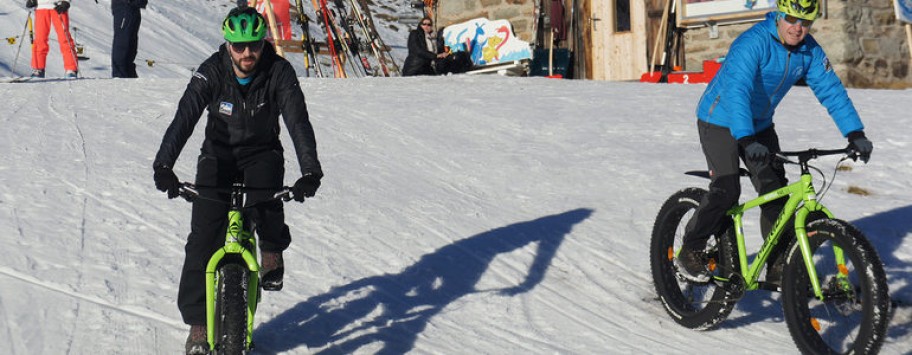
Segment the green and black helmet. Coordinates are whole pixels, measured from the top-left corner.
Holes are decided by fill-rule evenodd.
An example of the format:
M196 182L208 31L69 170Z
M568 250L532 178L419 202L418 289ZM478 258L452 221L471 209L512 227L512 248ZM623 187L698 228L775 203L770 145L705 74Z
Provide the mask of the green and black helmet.
M267 28L265 19L252 7L238 7L231 10L225 19L222 28L225 40L231 43L253 42L261 40L265 38Z
M806 20L816 20L819 14L819 0L777 0L778 10L786 15L787 15Z

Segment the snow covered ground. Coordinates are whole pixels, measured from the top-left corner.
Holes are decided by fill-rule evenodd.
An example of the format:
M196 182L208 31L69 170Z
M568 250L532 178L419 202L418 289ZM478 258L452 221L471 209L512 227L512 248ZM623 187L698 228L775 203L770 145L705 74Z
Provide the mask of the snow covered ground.
M431 353L435 354L774 353L796 353L782 315L778 294L761 291L747 295L719 329L700 333L674 324L654 297L647 252L653 218L666 197L680 188L706 184L681 172L705 167L697 140L693 112L704 85L663 85L515 78L454 76L448 77L364 79L301 79L326 176L319 194L305 203L285 205L294 242L285 255L288 269L284 291L265 294L257 315L257 353ZM0 244L9 249L0 260L0 354L173 354L181 352L188 327L182 324L175 300L185 237L189 230L190 205L154 190L150 165L190 74L188 69L176 65L141 68L140 79L93 79L1 84L0 138ZM838 215L860 227L873 242L885 264L892 299L899 301L882 354L908 354L912 346L912 160L909 155L910 91L849 90L876 147L870 164L850 163L852 170L840 172L823 202ZM166 40L152 40L166 14L220 18L224 9L205 2L153 2L145 13L140 52L195 66L220 42L212 24L182 28ZM842 147L846 143L807 88L795 88L779 108L777 125L785 149ZM175 167L180 178L192 180L202 123ZM101 54L82 64L87 77L108 77L107 57ZM0 0L0 31L16 26L7 21L22 8L18 2ZM821 159L818 164L830 179L836 159ZM2 68L9 65L7 52L0 50L0 76L16 75ZM287 159L289 185L297 178L295 160ZM103 9L95 13L99 29L110 25ZM184 52L163 49L170 41L183 43ZM849 186L866 189L869 196L848 193ZM93 8L95 3L81 0L73 6ZM757 228L754 217L746 228Z

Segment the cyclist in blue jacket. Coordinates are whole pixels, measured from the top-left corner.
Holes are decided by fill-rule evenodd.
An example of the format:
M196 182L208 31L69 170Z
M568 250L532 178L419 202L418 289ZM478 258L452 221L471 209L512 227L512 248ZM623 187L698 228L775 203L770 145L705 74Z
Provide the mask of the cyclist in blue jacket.
M788 184L782 163L769 158L781 149L772 119L777 105L796 82L803 78L819 101L828 111L841 133L866 163L873 149L872 143L865 137L863 124L844 87L831 66L823 50L809 31L819 12L819 0L778 0L778 11L768 13L765 19L739 36L732 44L721 69L710 83L699 102L696 114L699 138L711 175L709 190L686 227L682 249L675 260L679 273L692 282L708 282L710 277L703 251L710 236L718 231L726 210L737 203L740 193L739 160L743 159L751 175L751 181L757 192L763 194ZM766 236L785 203L784 198L761 206L761 231ZM766 275L766 282L778 283L783 262L779 257L784 250L778 247L770 254L771 266ZM789 240L783 240L778 246L787 247Z

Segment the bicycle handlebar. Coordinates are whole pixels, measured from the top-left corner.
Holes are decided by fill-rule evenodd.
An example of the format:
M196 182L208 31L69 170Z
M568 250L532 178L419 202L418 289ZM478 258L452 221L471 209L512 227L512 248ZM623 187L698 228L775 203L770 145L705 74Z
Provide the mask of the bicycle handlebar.
M255 188L243 186L225 187L203 186L198 186L189 182L182 182L179 191L179 195L189 202L196 198L200 197L200 191L204 190L216 192L231 193L235 192L235 191L243 193L252 192L268 192L273 193L272 200L280 200L287 202L294 198L291 187L285 186L278 188Z
M799 151L782 151L776 154L779 159L788 160L784 157L798 157L800 163L804 163L822 156L837 155L844 154L848 158L854 161L858 159L859 155L857 151L849 146L845 148L837 149L815 149L815 148Z

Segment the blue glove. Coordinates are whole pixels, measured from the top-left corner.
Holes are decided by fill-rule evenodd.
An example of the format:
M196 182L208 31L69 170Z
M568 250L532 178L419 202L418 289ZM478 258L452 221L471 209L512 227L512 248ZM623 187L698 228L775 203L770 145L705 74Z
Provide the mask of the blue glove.
M860 159L865 163L869 161L871 153L873 150L873 143L865 137L864 131L859 130L858 131L854 131L848 134L849 148L855 151L859 154Z

